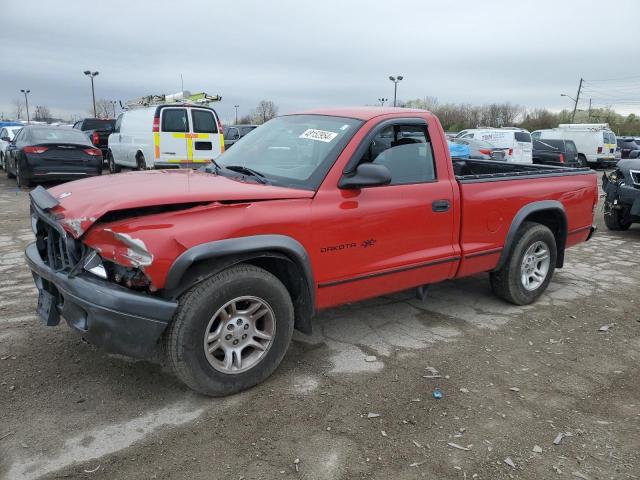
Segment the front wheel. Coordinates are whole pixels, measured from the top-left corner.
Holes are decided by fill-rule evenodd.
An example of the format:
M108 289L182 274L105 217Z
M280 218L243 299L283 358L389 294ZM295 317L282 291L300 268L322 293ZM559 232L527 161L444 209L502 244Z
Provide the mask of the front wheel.
M579 162L581 167L588 167L588 162L586 156L582 154L579 154L578 157Z
M526 305L534 302L546 289L552 278L556 263L557 251L555 238L549 227L533 222L524 222L517 233L512 250L504 265L497 271L491 272L490 279L493 292L499 297L511 303L518 305Z
M179 379L191 388L206 395L215 396L229 395L249 388L265 380L278 367L290 343L294 324L294 311L291 298L285 286L271 273L252 265L240 264L216 274L194 287L182 296L175 316L165 336L165 347L169 361Z
M111 174L115 174L120 172L121 171L121 167L115 163L115 160L111 151L108 151L107 155L107 159L109 171Z
M614 205L610 201L605 201L604 206L604 220L605 224L609 230L614 231L625 231L629 229L632 223L626 219L624 212L620 209L616 209Z

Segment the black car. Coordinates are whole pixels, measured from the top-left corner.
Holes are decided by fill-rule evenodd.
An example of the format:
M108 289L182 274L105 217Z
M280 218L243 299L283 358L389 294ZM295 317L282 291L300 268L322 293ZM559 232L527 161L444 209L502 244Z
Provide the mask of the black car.
M640 144L633 138L617 138L617 145L621 153L621 159L632 158L639 156L637 153L633 156L630 154L635 151L640 151Z
M575 144L572 140L554 139L534 140L533 139L532 151L533 163L547 165L571 167L579 167L583 166L578 156L577 148Z
M629 229L632 223L640 223L640 158L634 159L626 159L619 161L614 171L609 174L604 173L602 179L602 186L605 193L604 212L604 218L606 226L611 230L617 231Z
M101 175L103 158L101 150L92 145L88 138L83 132L70 128L33 125L23 127L16 136L7 149L6 170L8 178L16 177L18 186L30 186L32 182L52 180L71 180L90 176Z
M226 126L223 131L224 139L225 150L233 146L236 142L259 126L257 125L236 125L232 126Z

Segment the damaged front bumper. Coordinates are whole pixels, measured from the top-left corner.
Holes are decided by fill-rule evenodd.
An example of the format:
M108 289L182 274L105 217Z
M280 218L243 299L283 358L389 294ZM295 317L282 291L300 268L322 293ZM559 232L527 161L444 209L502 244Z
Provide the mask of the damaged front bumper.
M97 278L87 273L70 277L66 272L54 270L43 261L35 243L31 243L25 250L25 257L39 291L38 313L47 325L57 325L61 315L68 324L88 341L111 352L142 358L147 357L152 353L177 308L177 302L160 299L147 294L134 292L111 282Z

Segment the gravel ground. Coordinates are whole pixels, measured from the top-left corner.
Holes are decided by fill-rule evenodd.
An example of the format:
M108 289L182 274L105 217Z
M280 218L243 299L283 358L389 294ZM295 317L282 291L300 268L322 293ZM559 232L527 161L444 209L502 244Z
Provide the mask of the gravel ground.
M184 388L164 365L111 355L82 342L67 326L45 327L34 317L36 292L21 251L32 238L28 214L28 192L2 176L0 183L0 404L0 479L109 479L185 478L194 479L386 479L390 478L487 479L518 478L640 479L640 320L637 303L640 280L640 225L621 233L607 232L598 211L599 231L591 241L568 251L565 268L557 272L547 293L534 306L516 307L492 298L486 274L433 286L424 303L406 292L322 312L316 319L313 336L296 335L282 366L267 382L249 391L223 399L204 398ZM435 387L444 393L440 401L431 397Z

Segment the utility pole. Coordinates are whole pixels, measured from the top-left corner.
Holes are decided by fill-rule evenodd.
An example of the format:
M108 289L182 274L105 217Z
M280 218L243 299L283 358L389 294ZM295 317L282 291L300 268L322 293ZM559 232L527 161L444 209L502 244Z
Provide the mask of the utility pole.
M24 94L25 98L26 107L27 117L27 124L31 123L30 122L29 114L28 99L27 95L31 92L30 91L29 89L21 89L20 91Z
M580 78L579 86L578 89L575 101L574 108L572 114L571 123L574 123L575 116L580 95L583 82L583 78Z
M235 113L235 125L239 124L238 123L238 111L239 105L234 105Z

